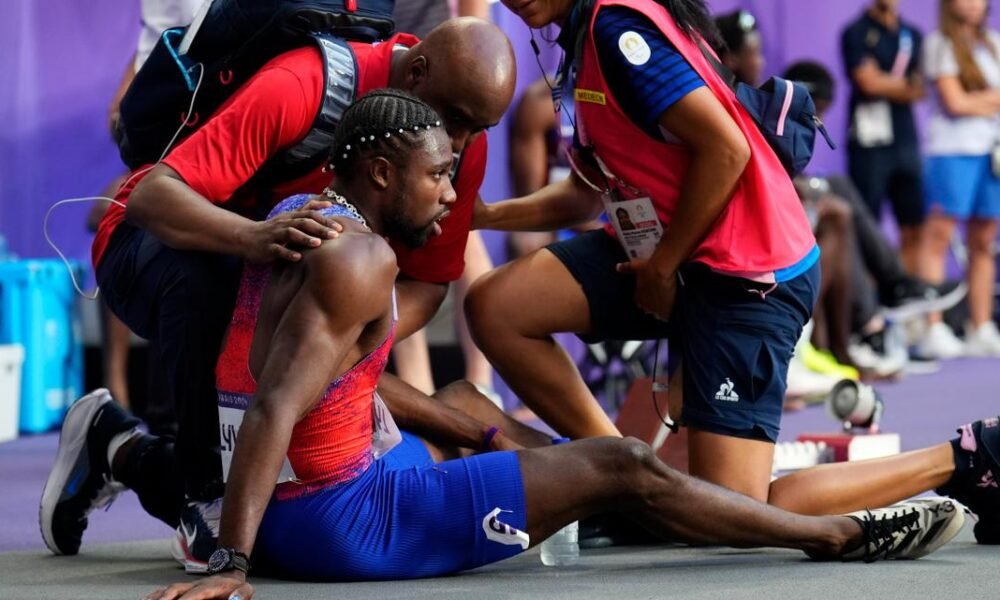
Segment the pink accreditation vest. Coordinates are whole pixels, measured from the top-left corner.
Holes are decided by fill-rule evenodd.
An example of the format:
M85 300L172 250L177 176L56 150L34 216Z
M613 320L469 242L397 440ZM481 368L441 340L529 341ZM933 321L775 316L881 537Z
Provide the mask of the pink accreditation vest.
M735 189L732 199L690 258L718 271L735 275L757 277L794 267L812 253L816 243L801 203L786 172L749 115L703 55L696 41L678 27L665 8L650 0L598 0L592 14L575 83L574 95L581 142L591 146L610 172L624 183L650 197L654 208L664 227L670 226L691 156L685 146L655 140L633 123L615 100L602 73L594 41L593 25L599 11L606 6L623 6L641 12L657 26L701 77L742 131L751 148L751 158ZM620 50L626 52L633 47L635 60L643 61L642 48L634 48L640 37L626 33L619 42Z

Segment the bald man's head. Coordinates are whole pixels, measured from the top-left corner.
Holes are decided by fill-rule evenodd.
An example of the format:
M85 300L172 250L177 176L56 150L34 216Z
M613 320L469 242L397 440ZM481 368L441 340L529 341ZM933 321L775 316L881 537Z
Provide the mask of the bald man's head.
M409 51L402 82L392 84L408 90L435 109L442 116L456 151L461 151L476 134L497 123L509 106L513 96L516 79L516 63L509 40L499 28L484 20L468 17L449 20L432 30L425 39Z

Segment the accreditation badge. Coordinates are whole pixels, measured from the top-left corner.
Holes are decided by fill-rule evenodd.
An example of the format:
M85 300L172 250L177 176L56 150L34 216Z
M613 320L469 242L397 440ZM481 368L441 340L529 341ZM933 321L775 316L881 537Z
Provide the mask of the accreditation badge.
M602 194L606 213L616 232L620 243L630 259L647 259L651 257L663 234L663 227L648 196L629 199L623 199L620 193L607 192Z

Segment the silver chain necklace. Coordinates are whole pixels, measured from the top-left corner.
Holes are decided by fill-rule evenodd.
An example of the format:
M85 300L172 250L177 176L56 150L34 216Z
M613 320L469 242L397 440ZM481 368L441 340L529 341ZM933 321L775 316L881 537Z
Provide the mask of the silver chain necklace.
M343 196L336 192L331 188L326 188L323 192L324 195L332 201L346 209L355 219L359 221L361 225L371 232L373 231L363 216L356 207L352 204Z

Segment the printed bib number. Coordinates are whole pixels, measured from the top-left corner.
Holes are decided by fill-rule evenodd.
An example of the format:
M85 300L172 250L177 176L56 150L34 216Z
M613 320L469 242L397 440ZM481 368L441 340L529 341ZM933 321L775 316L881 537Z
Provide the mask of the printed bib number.
M628 200L615 199L610 193L603 193L603 198L607 215L615 230L620 243L630 259L648 259L653 253L663 234L663 227L658 218L650 198L644 197Z
M245 394L229 393L220 391L218 408L219 412L221 453L223 476L223 482L228 481L228 478L237 437L246 410L249 405L250 396ZM298 480L286 456L276 482L281 483Z

